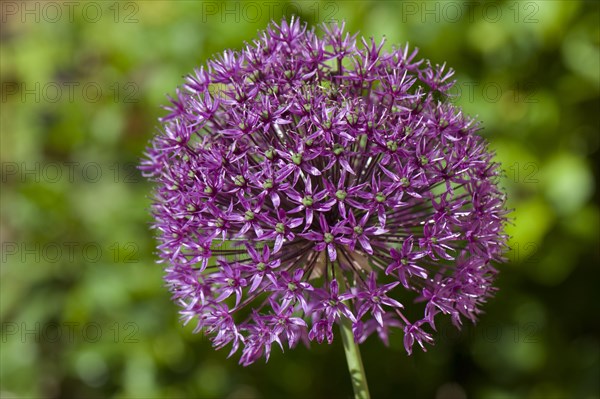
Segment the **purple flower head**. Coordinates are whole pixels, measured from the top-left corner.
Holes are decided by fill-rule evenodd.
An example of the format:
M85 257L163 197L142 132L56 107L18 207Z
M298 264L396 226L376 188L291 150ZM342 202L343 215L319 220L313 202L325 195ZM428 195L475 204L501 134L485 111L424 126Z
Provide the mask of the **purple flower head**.
M299 341L333 342L336 323L351 321L357 343L375 332L385 343L397 333L408 351L432 342L436 316L446 314L459 327L463 318L475 320L481 305L494 291L492 284L496 271L491 263L504 261L506 212L504 194L496 187L500 172L475 122L448 101L454 71L416 58L407 46L383 52L382 45L346 33L344 24L323 27L323 36L294 19L271 25L241 51L227 51L190 75L166 109L162 132L153 139L140 168L156 186L152 206L161 262L167 266L165 278L186 323L194 319L218 349L231 344L232 353L241 348L244 366L270 354L274 343L282 349L294 347Z

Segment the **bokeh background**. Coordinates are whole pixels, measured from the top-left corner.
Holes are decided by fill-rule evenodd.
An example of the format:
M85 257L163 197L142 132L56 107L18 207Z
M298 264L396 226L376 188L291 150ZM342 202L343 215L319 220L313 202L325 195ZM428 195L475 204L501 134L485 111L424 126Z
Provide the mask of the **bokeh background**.
M388 40L387 45L409 43L435 63L446 62L457 70L456 102L483 121L485 134L507 173L504 180L512 213L510 262L500 268L498 295L488 305L478 324L459 332L442 323L435 347L408 357L402 348L401 335L394 335L389 349L373 336L361 347L373 398L599 398L600 338L598 164L599 153L600 17L598 2L565 1L421 2L318 1L274 2L150 1L1 2L1 225L1 290L0 397L5 398L349 398L352 394L341 342L274 353L270 361L243 368L224 351L214 351L207 340L191 333L192 326L182 327L162 281L162 268L155 264L148 212L150 187L134 168L164 111L160 107L186 74L225 48L239 48L272 18L295 14L310 24L345 19L349 30Z

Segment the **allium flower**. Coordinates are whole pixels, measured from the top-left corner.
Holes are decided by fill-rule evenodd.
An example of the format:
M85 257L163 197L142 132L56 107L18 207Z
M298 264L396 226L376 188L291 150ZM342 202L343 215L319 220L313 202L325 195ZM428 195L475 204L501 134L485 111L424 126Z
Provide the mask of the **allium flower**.
M374 331L387 344L390 334L399 333L409 355L415 342L421 347L432 342L437 315L447 314L458 328L463 318L475 321L481 304L493 293L494 262L504 261L506 212L504 196L496 185L500 171L483 139L476 134L479 125L448 101L453 71L417 58L407 46L386 52L373 40L358 39L344 31L344 25L323 26L323 37L295 20L271 25L241 51L226 51L190 76L171 101L161 132L154 138L140 169L157 184L153 206L159 254L166 268L166 280L186 322L195 320L217 348L231 345L231 353L242 348L241 363L247 365L264 356L268 359L272 345L294 347L299 341L333 342L335 323L352 322L355 341L362 342Z

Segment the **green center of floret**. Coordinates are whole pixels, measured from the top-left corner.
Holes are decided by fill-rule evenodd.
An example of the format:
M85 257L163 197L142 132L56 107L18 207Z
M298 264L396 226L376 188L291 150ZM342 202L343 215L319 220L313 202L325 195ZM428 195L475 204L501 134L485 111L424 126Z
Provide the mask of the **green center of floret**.
M361 226L355 226L353 229L353 231L357 234L362 234L364 230L363 229Z
M295 283L290 282L287 286L289 291L293 291L297 289L297 285Z
M343 201L347 196L347 192L343 190L338 190L335 195L338 200Z
M385 196L383 192L378 192L375 198L378 203L383 203L386 199L386 194Z
M325 233L324 236L324 242L329 243L333 242L334 238L334 236L330 233Z
M337 156L338 156L342 154L344 150L344 148L343 146L339 144L335 144L333 149L333 153Z
M268 179L262 184L263 189L267 190L273 188L273 181L272 179Z
M302 162L302 154L300 153L295 153L291 155L292 161L295 165L300 165Z
M410 182L408 178L404 177L403 176L400 180L401 185L405 188L409 186L410 184Z
M358 116L354 114L348 114L346 117L347 122L351 125L357 124L356 123L358 119Z
M253 211L249 210L248 210L245 212L245 220L250 221L254 220L255 214Z
M398 148L398 144L397 142L393 140L388 140L390 141L387 141L386 145L389 151L395 152Z
M239 187L243 186L246 182L244 177L241 175L237 175L234 179L234 184Z
M225 222L224 221L221 217L218 217L215 222L215 225L220 228L224 226Z
M312 196L308 195L302 199L302 203L305 207L312 206L314 202L314 200Z
M266 267L265 263L263 262L259 262L256 267L258 271L264 271Z
M285 227L283 223L277 223L275 228L277 233L283 234L285 231Z
M275 149L271 147L265 151L265 157L270 160L273 160L275 155Z

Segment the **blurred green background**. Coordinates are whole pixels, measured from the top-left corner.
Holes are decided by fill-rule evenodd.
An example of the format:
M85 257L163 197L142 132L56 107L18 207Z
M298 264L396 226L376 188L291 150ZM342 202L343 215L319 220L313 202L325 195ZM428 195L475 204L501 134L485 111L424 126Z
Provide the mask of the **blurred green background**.
M309 1L233 2L193 1L1 2L1 232L2 247L0 315L2 323L0 391L1 398L59 397L70 398L349 398L352 393L340 339L331 344L274 353L270 361L243 368L224 351L214 351L207 340L179 324L177 310L163 285L161 265L156 265L148 212L150 187L134 168L155 129L166 98L192 69L225 48L239 48L272 18L295 14L310 24L330 20L347 20L347 28L378 39L385 35L389 45L409 42L434 63L446 62L457 70L456 102L483 121L484 131L506 172L504 181L513 215L510 262L500 267L499 290L476 326L467 326L461 333L442 323L435 347L408 357L402 348L401 335L394 335L389 349L373 336L361 347L373 398L599 398L599 235L598 178L600 54L600 16L598 2L563 1L429 2Z

